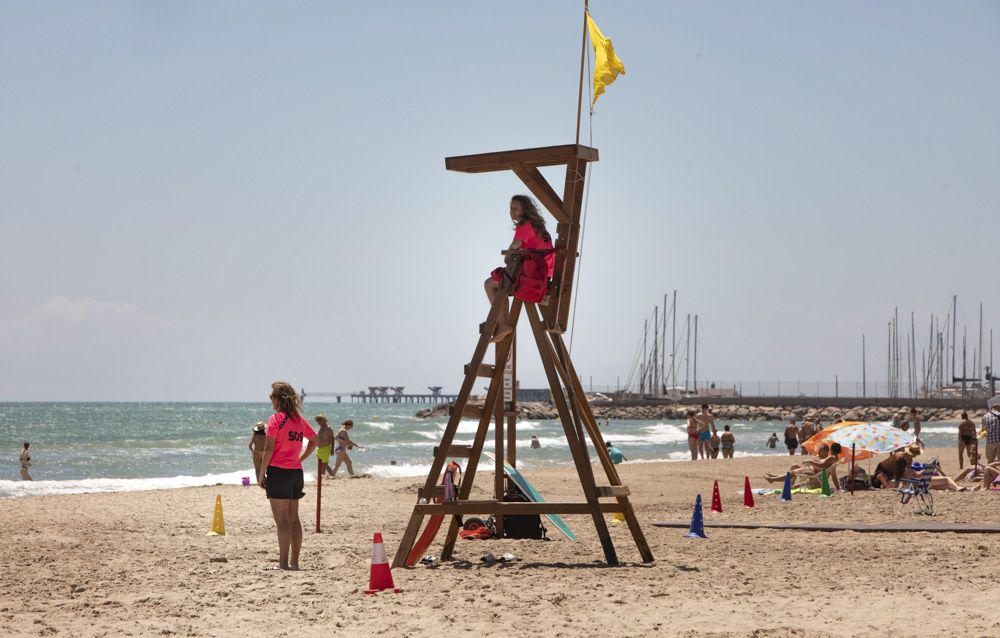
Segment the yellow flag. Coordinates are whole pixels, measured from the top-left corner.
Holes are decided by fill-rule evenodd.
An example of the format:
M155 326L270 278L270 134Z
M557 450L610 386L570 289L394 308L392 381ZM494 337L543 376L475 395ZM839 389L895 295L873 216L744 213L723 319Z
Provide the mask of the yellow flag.
M592 104L592 109L598 97L604 92L606 86L612 84L619 74L625 74L625 69L623 63L615 54L611 40L604 36L588 12L586 18L590 39L595 51L594 90Z

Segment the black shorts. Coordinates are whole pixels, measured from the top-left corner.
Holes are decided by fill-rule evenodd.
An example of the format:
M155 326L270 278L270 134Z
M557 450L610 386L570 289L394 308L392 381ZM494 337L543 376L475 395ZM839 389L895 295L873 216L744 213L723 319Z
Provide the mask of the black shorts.
M972 446L974 439L973 435L959 435L961 441L967 446Z
M302 469L288 469L272 466L268 466L265 477L265 488L268 499L301 499L304 495L304 481Z
M792 439L790 438L785 440L785 444L786 446L789 450L793 450L798 447L798 443L797 439Z

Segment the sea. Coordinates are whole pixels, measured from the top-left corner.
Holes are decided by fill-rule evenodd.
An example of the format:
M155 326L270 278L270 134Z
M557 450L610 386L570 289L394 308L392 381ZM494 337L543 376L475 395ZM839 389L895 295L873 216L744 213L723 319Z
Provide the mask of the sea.
M253 424L271 416L270 403L10 403L0 403L0 498L73 493L131 491L242 483L242 477L253 477L252 460L248 445ZM416 410L429 406L417 404L367 404L306 402L304 412L316 428L313 416L325 413L334 429L347 418L355 422L350 438L365 448L351 451L355 472L377 477L425 477L430 468L433 447L439 443L448 418L416 418ZM688 460L685 423L677 420L610 420L601 423L604 438L622 450L628 463ZM528 473L533 468L573 464L561 424L556 420L522 420L517 423L517 456L519 468ZM780 442L774 451L765 444L772 431L781 436L784 422L719 420L719 428L729 424L736 438L736 457L787 454ZM922 438L929 447L952 447L955 443L958 423L934 423L923 426ZM20 480L18 455L25 441L30 443L32 481ZM470 445L478 423L471 420L461 421L455 443ZM306 480L315 477L315 461L306 463ZM530 449L531 435L538 437L541 449ZM486 449L493 449L493 433L487 436Z

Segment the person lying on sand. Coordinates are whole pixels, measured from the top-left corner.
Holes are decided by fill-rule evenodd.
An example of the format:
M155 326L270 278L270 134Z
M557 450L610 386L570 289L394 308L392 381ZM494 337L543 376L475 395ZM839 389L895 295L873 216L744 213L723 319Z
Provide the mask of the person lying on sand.
M971 466L961 471L954 479L957 484L959 481L968 480L977 483L973 490L985 490L993 487L993 483L1000 478L1000 460L985 466Z

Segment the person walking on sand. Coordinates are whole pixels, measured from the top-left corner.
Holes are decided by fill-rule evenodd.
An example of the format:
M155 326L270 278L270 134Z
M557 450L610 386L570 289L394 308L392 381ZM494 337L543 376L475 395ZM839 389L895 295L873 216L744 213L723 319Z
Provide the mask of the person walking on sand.
M341 464L345 465L348 473L351 478L357 477L353 472L352 462L347 452L355 447L363 450L364 448L351 440L349 436L349 432L353 427L353 421L349 419L342 423L342 427L337 432L335 436L335 444L334 451L336 459L331 476L335 476Z
M22 450L19 455L20 469L19 473L23 481L31 481L33 480L28 471L28 469L31 465L29 451L29 443L24 441Z
M508 250L551 250L553 246L551 238L546 229L545 221L533 199L525 195L515 195L510 199L509 213L515 229L514 238ZM528 301L540 301L544 294L544 289L554 270L555 253L523 255L521 269L517 284L513 290ZM512 260L507 257L508 266L494 269L484 283L485 292L491 304L498 293L504 278L511 276L507 269ZM499 343L514 331L508 323L508 305L505 299L500 309L492 342Z
M316 435L306 419L300 416L298 395L290 384L282 381L273 382L270 397L275 413L269 418L266 428L266 439L261 471L258 476L258 483L266 492L277 528L279 551L278 565L264 567L268 569L298 570L302 539L302 528L299 516L299 501L304 495L304 481L302 463L316 448ZM308 439L309 443L303 453L302 448L302 439Z
M335 476L329 466L329 461L331 454L332 446L334 439L334 433L329 426L327 417L322 413L314 418L320 428L317 432L316 439L317 447L316 451L317 459L321 462L320 471L332 477Z
M252 434L248 443L248 447L252 454L252 458L254 466L254 474L255 478L259 476L263 457L266 440L265 425L264 421L258 421L253 427Z
M799 431L796 425L796 419L790 419L789 424L784 431L784 439L786 447L790 456L795 454L795 450L798 446Z
M973 449L976 442L976 428L974 422L969 419L966 411L961 412L961 420L958 427L958 454L960 471L964 465L964 456L967 454L970 464L976 465L973 459Z
M723 458L734 458L735 438L731 430L730 425L724 425L724 432L721 436L721 447Z
M697 460L699 455L700 448L699 431L698 421L695 419L696 411L689 409L686 414L687 416L687 441L692 461Z

